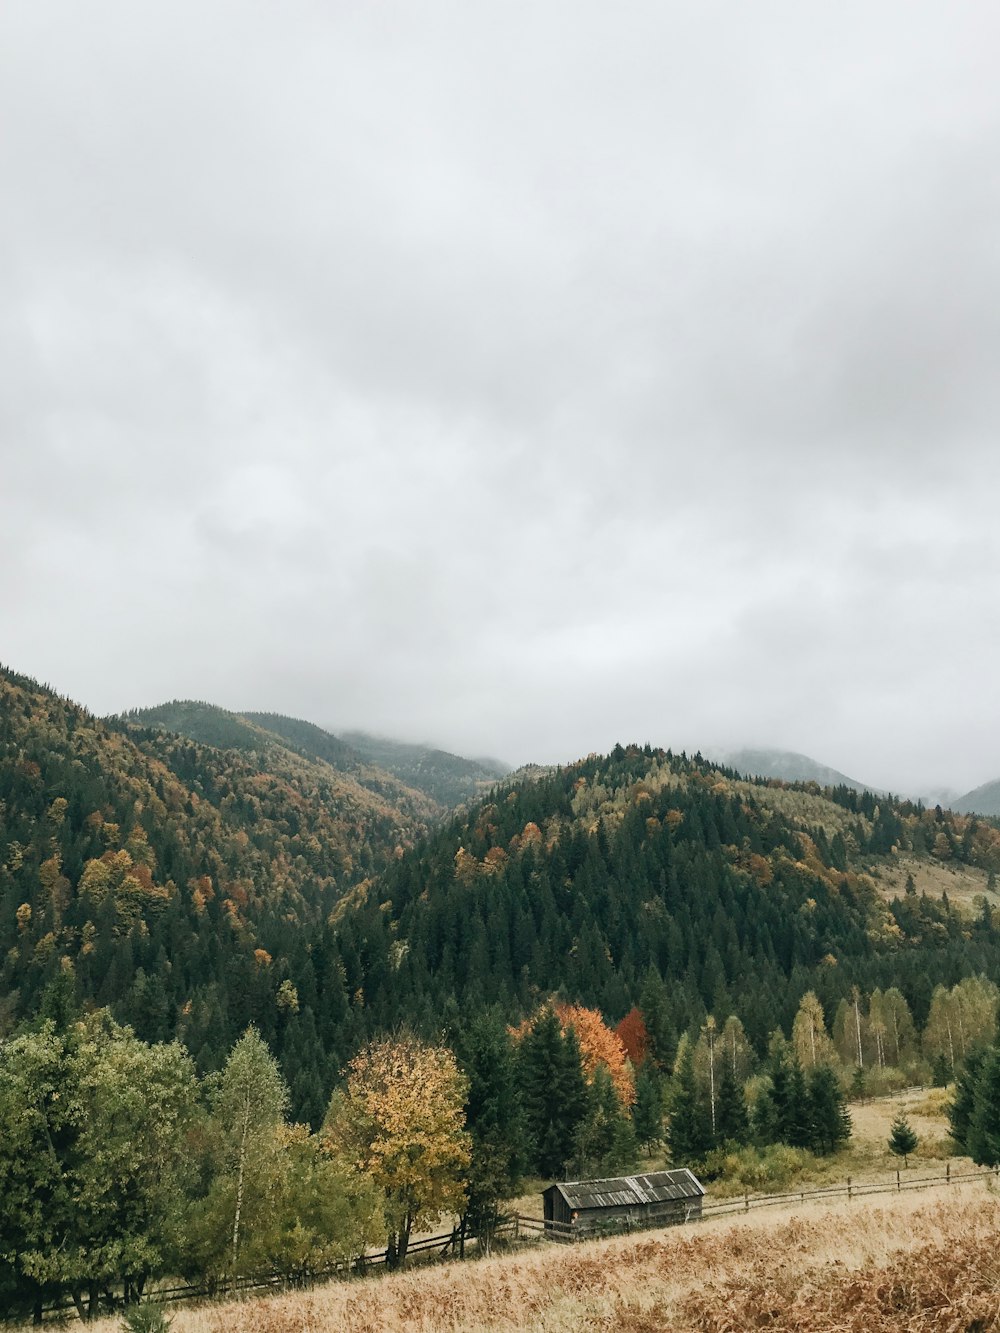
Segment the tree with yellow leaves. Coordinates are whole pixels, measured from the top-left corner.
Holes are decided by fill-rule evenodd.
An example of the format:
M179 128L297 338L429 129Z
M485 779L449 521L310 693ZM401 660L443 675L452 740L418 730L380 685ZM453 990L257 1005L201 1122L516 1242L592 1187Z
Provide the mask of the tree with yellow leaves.
M346 1084L333 1094L323 1132L330 1148L341 1160L368 1176L383 1196L389 1266L398 1266L404 1262L412 1229L435 1222L444 1212L461 1212L464 1202L464 1176L471 1159L471 1143L464 1124L464 1103L468 1085L449 1049L429 1045L412 1035L374 1041L350 1062Z

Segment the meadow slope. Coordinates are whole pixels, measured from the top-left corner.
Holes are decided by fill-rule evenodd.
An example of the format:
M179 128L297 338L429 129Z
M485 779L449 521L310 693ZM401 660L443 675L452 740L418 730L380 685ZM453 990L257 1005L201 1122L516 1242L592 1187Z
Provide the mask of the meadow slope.
M831 1333L835 1330L896 1333L930 1330L978 1333L1000 1328L1000 1267L996 1255L1000 1202L991 1184L976 1183L929 1194L771 1211L766 1215L708 1221L698 1226L568 1247L548 1246L463 1264L451 1262L399 1274L331 1284L312 1290L176 1312L174 1333L490 1333L578 1333L582 1330L623 1333L729 1333L761 1327L780 1333ZM99 1333L112 1333L112 1321L102 1322Z

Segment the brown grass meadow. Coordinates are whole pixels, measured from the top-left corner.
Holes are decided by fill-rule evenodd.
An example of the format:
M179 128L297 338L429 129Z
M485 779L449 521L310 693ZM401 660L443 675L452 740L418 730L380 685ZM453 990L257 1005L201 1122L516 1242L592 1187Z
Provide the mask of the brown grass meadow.
M923 1193L787 1209L568 1247L548 1245L462 1264L451 1261L393 1275L333 1283L312 1290L175 1311L174 1333L508 1333L518 1329L543 1333L674 1333L733 1333L763 1328L772 1333L938 1333L981 1333L1000 1329L1000 1199L987 1181ZM97 1332L112 1333L110 1320Z

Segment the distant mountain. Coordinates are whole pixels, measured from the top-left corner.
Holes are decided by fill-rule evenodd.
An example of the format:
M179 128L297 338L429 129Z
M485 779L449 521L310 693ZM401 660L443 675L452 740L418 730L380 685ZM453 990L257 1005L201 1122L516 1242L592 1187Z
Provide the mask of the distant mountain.
M966 814L976 814L993 817L1000 817L1000 779L996 779L980 786L953 801L950 806L956 812Z
M815 782L824 787L845 786L856 791L877 790L803 754L766 748L761 749L746 748L738 750L714 752L711 757L746 776L778 779L791 782Z
M340 739L371 762L393 774L408 786L418 789L445 806L454 807L476 798L510 771L508 766L493 759L468 759L437 749L375 736L359 731L348 731L340 734Z
M295 757L320 764L327 773L331 769L359 787L384 800L410 818L424 825L446 816L448 807L420 788L405 783L332 734L311 723L277 714L254 712L238 714L201 701L173 701L151 708L133 710L119 719L108 719L112 725L117 723L179 735L213 748L236 751L253 758L265 768L268 760Z

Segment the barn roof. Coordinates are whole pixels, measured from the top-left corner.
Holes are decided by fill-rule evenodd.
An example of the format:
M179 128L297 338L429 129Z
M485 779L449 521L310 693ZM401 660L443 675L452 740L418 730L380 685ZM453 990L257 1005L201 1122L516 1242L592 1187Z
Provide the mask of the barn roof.
M582 1210L659 1203L705 1195L704 1188L690 1170L683 1168L643 1175L597 1180L557 1183L544 1192L558 1191L571 1209Z

